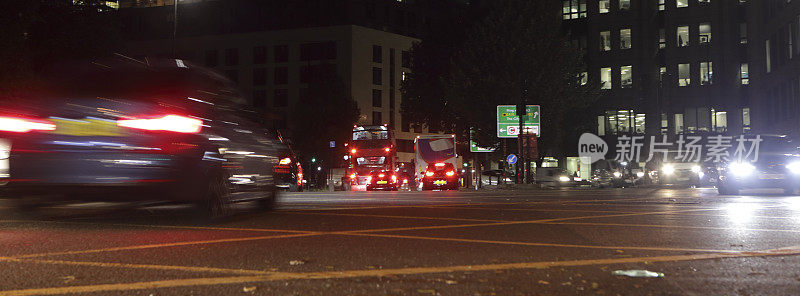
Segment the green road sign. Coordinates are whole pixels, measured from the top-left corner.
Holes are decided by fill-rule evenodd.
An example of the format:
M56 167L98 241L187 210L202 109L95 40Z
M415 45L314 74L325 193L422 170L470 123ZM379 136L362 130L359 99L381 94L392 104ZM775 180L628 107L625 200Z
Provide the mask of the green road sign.
M517 114L515 105L499 105L497 108L497 136L500 138L515 138L519 136L519 117ZM523 128L526 134L535 134L540 137L540 105L526 105L526 114L523 118Z
M470 140L470 151L473 152L492 152L496 150L492 148L489 148L479 147L475 141Z

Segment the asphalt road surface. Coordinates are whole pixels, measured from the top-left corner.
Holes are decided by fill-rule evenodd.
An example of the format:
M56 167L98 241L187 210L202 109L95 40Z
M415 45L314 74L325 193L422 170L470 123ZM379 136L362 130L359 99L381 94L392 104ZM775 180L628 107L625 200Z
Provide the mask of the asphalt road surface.
M14 212L8 200L0 200L0 295L585 295L800 295L800 197L758 192L748 196L717 196L715 189L641 189L414 192L295 193L282 195L278 211L260 214L249 204L237 206L234 218L214 224L196 222L191 208L172 206L130 209L103 204L80 204L42 209L34 216ZM612 275L613 270L643 269L665 274L659 278L637 278Z

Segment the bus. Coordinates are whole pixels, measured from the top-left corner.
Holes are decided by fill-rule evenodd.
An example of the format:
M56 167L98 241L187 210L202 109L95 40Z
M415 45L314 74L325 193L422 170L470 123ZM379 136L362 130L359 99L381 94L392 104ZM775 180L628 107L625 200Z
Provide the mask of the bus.
M354 126L352 134L352 140L348 143L346 143L348 155L348 163L347 178L349 178L349 190L353 190L362 191L366 190L367 179L370 172L379 170L394 171L396 154L395 144L395 140L393 132L387 125L369 125L367 126Z

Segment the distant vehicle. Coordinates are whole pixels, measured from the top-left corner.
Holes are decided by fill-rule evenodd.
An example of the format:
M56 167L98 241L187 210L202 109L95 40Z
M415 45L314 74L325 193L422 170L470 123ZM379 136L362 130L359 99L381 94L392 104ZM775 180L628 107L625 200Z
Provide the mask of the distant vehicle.
M515 173L506 171L505 174L505 179L502 178L504 174L503 170L488 170L481 173L481 179L483 185L497 185L505 183L508 184L513 183L515 179Z
M394 132L386 125L380 125L378 126L354 126L352 134L352 141L347 144L349 165L347 172L349 179L346 190L366 190L367 180L372 171L393 171L395 168L396 151L394 141Z
M126 58L113 58L71 63L50 69L52 76L32 94L18 100L11 99L1 102L0 137L11 143L8 176L0 176L0 182L7 182L6 196L20 200L26 209L36 208L37 204L29 204L29 196L48 196L47 202L62 201L161 201L196 203L211 219L227 215L233 201L256 200L264 210L272 208L276 198L276 186L272 171L286 151L273 132L256 122L264 115L249 109L230 81L211 71L182 60L150 60L146 63Z
M570 174L565 169L557 168L541 167L536 169L536 183L540 184L544 186L559 188L564 187L572 187L580 185L590 185L589 181Z
M449 163L454 169L458 169L458 156L455 143L455 135L420 135L416 137L414 146L415 156L416 176L417 180L423 180L430 167L430 164L439 163Z
M398 177L393 171L380 170L374 171L367 176L366 191L381 190L398 191L400 185Z
M292 192L299 192L303 191L303 170L300 161L291 149L289 147L286 154L282 156L274 170L278 190L284 190ZM282 138L280 142L283 142Z
M668 184L677 185L684 185L699 186L706 178L706 170L702 163L684 162L671 162L662 164L658 176L658 183L664 185Z
M430 163L427 167L421 180L421 185L423 190L446 189L453 190L457 190L459 186L458 181L459 175L452 163Z
M733 159L729 162L720 164L717 169L719 176L717 187L719 194L726 195L733 195L740 194L740 189L775 188L783 189L788 194L797 194L800 189L800 151L796 142L784 137L768 136L760 144L757 162L751 162L746 160L740 161Z

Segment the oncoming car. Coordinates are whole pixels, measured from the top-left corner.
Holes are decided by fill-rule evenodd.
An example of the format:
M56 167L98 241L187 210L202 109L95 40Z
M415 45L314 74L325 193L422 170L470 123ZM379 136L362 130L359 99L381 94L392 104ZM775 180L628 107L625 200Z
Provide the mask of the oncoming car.
M128 58L110 58L55 66L38 90L23 97L0 102L0 138L10 143L8 175L0 177L0 182L7 182L5 196L19 200L20 209L36 209L40 204L30 202L40 200L47 203L71 201L176 202L198 204L204 216L215 218L228 215L232 201L256 200L262 209L271 209L276 199L276 189L273 168L278 164L280 156L287 154L286 148L271 131L257 122L264 116L248 108L229 80L211 71L180 60L150 60L146 63Z
M459 185L458 182L458 174L452 163L429 163L421 181L423 190L445 189L452 190L457 190Z
M382 190L397 191L399 187L399 181L397 175L390 171L384 170L378 170L370 173L366 181L366 190L369 191L378 190Z
M740 194L740 189L750 189L773 188L783 189L788 194L798 194L800 189L800 152L796 143L783 137L766 136L760 146L756 161L733 159L729 162L720 164L717 169L719 176L717 187L719 194L726 195Z

